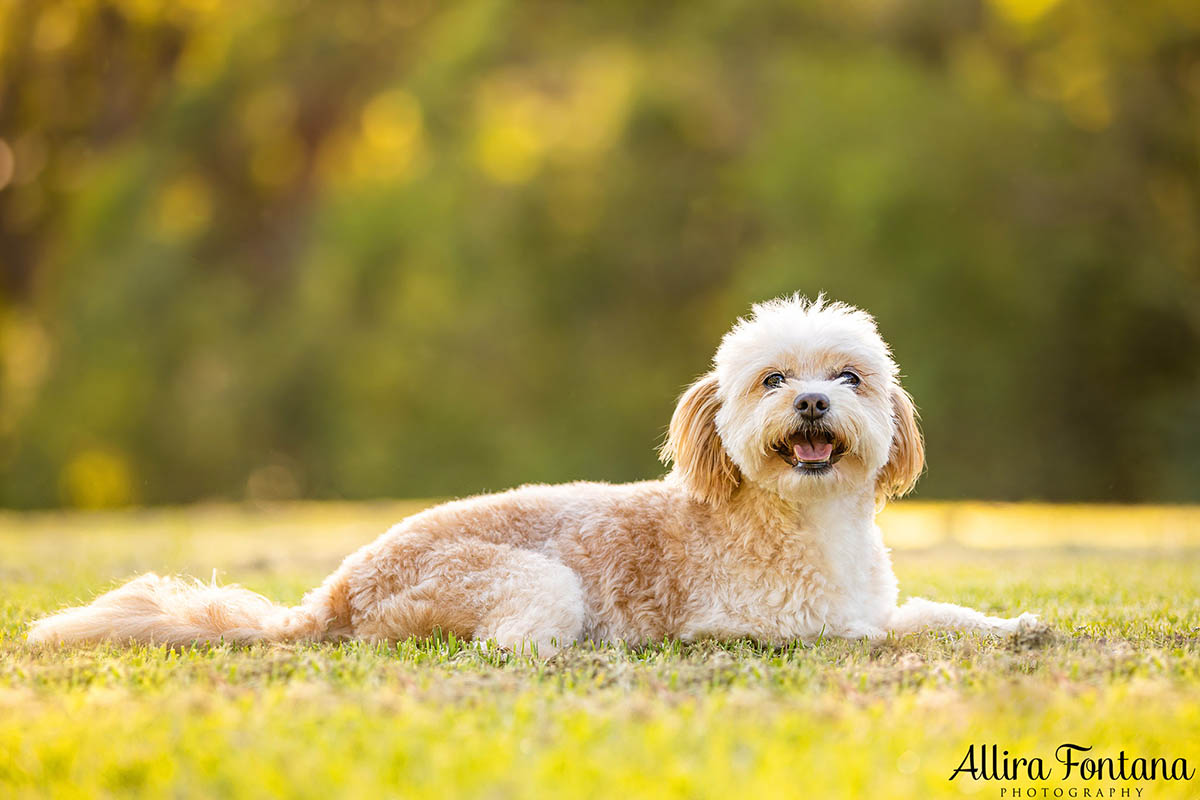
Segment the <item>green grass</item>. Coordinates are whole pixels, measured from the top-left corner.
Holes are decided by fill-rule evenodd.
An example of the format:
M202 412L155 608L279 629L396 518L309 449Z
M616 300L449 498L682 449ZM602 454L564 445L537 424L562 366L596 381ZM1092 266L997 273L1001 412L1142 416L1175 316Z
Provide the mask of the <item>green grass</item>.
M1001 640L959 635L923 635L875 644L832 640L771 651L749 642L660 645L637 650L581 646L545 662L467 647L449 638L404 642L395 647L364 645L220 647L174 652L162 648L37 650L23 643L26 621L65 602L83 600L140 570L182 571L236 581L290 603L315 584L347 553L413 507L383 506L302 506L269 513L203 508L151 514L0 516L0 797L549 797L809 797L1000 796L1000 788L1144 788L1143 797L1197 797L1200 779L1185 783L1061 782L1058 768L1047 783L947 780L971 744L997 744L1017 755L1048 759L1062 741L1093 745L1100 755L1185 757L1200 765L1200 549L1058 547L969 549L952 543L895 553L902 591L976 606L997 613L1037 610L1053 629L1050 635Z

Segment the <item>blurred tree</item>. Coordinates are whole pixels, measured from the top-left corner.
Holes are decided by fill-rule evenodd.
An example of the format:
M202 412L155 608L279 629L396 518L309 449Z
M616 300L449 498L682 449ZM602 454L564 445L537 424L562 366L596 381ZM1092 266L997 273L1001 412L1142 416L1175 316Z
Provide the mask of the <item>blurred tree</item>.
M1188 0L1130 4L1068 0L782 2L673 4L351 0L334 5L260 0L11 0L0 11L0 503L14 507L186 501L195 499L449 495L538 480L643 478L660 472L653 455L680 387L704 369L722 331L754 301L780 293L825 291L875 312L923 411L932 469L921 485L925 497L1200 501L1200 6Z

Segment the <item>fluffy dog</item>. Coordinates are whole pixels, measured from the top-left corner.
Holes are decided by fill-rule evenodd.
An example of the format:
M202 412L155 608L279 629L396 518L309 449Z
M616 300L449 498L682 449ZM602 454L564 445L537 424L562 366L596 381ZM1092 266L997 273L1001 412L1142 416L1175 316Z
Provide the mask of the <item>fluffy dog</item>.
M353 554L295 608L282 607L247 589L146 574L88 604L34 622L28 638L35 642L140 641L180 646L212 641L396 640L440 630L513 648L536 645L541 655L585 639L640 643L674 637L685 640L746 637L774 643L825 636L874 638L934 628L1010 633L1031 614L1008 620L949 604L914 598L898 608L897 581L874 516L883 503L910 490L924 467L924 448L911 399L899 383L897 368L870 315L846 305L794 297L759 304L724 336L711 368L680 397L661 455L673 467L665 479L622 485L595 483L537 485L451 502L411 516Z

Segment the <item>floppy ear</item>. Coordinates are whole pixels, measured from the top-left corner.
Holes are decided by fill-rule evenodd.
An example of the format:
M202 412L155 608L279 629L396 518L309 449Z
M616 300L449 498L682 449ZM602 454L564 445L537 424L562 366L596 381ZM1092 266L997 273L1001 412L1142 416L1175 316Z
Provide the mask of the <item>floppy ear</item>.
M728 499L740 481L740 472L725 450L716 429L716 415L719 405L716 395L718 386L717 376L713 371L695 381L681 396L671 420L666 441L660 450L660 458L665 463L674 462L674 470L681 478L689 493L697 500L708 503L718 503Z
M878 475L876 482L876 494L881 502L901 496L911 491L924 468L924 441L917 423L917 415L911 396L897 384L891 391L892 412L895 423L895 432L890 446L889 459Z

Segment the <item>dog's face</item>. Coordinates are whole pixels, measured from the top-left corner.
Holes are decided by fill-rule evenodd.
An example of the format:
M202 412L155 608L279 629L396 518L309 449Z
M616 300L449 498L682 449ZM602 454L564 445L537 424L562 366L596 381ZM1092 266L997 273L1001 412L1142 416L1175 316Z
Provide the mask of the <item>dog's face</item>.
M879 498L896 496L910 489L923 467L923 447L911 401L897 381L897 369L869 314L844 305L790 298L756 305L750 317L739 321L723 340L717 352L714 370L701 378L680 398L663 455L675 461L676 471L694 496L710 503L727 498L741 481L750 481L785 498L798 500L874 486Z

